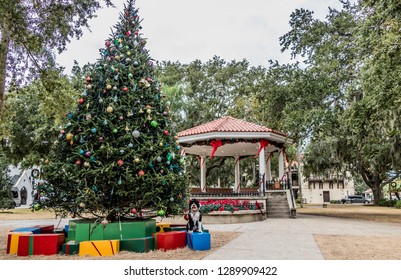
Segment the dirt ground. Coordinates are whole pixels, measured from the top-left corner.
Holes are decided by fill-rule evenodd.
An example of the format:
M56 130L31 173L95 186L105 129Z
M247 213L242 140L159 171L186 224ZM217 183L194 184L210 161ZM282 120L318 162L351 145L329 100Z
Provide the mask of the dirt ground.
M401 260L401 236L390 236L342 235L314 235L315 239L325 259L330 260ZM401 225L401 209L382 207L355 205L327 205L327 208L323 208L322 205L305 205L305 207L296 209L299 214L316 215L352 219L367 220L377 222L397 223ZM197 260L202 259L206 256L237 237L241 233L227 232L212 232L211 237L211 250L207 251L195 251L185 248L165 252L159 251L154 251L147 253L143 253L121 252L117 255L112 257L102 257L102 259L123 260L130 260L134 259L143 260L161 260L165 259L178 260ZM15 259L19 260L24 259L40 259L44 260L57 259L71 260L80 259L99 259L92 257L66 256L62 255L48 256L39 256L19 257L5 254L8 230L4 228L0 228L0 259ZM6 212L0 212L0 220L55 219L54 214L48 211L40 211L32 213L27 209L23 210L20 209ZM171 222L182 222L180 218L171 220Z
M325 259L330 260L401 260L401 236L390 236L342 235L315 235L314 237ZM303 208L298 208L296 212L303 214L325 216L350 219L365 220L376 222L381 222L401 224L401 209L385 207L377 207L369 205L364 206L358 205L333 205L329 204L326 209L320 205L307 205Z
M206 251L193 251L187 247L174 250L164 251L157 250L146 253L122 252L114 256L108 257L101 257L102 260L200 260L239 236L240 233L232 232L219 232L213 231L211 234L211 249ZM92 260L99 259L99 257L95 257L71 255L68 255L36 256L19 257L15 255L10 255L6 254L8 228L0 228L0 260ZM28 209L18 209L10 211L0 211L0 220L22 220L45 219L54 219L55 217L53 212L40 210L42 211L33 212ZM177 218L167 218L163 219L164 222L181 223L186 221L179 217Z

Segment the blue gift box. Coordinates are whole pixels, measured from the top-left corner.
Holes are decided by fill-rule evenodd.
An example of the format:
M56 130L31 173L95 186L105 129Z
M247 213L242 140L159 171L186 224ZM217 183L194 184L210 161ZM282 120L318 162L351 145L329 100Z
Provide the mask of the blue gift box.
M193 250L210 250L211 244L210 246L211 241L209 232L188 232L187 235L187 243L189 248Z
M22 227L20 228L15 229L10 231L13 232L32 232L34 234L39 234L41 233L41 229L40 228L28 227Z

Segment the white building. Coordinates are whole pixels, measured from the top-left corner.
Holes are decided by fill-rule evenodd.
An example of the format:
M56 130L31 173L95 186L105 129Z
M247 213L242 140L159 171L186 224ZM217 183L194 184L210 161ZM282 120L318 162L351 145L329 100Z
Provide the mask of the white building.
M18 197L14 197L14 201L16 201L17 206L22 206L22 207L31 205L33 202L34 186L35 182L31 175L32 169L22 170L17 167L11 166L9 167L10 173L10 177L12 178L13 186L12 190L16 191L18 193Z
M346 196L355 194L354 182L351 176L346 177L342 176L321 177L315 176L308 178L303 178L299 183L298 176L297 167L293 163L292 172L292 184L296 198L300 195L299 186L301 182L302 191L302 195L303 203L318 204L325 203L329 203L334 200L340 200Z

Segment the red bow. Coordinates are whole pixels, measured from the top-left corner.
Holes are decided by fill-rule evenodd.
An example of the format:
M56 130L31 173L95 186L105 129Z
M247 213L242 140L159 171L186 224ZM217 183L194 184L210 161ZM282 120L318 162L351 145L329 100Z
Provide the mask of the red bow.
M258 156L262 150L263 149L269 145L269 144L268 140L264 139L260 140L260 147L258 151L256 156Z
M222 144L221 140L213 140L212 142L211 140L211 145L213 148L212 152L210 156L210 158L213 158L214 154L218 148L218 147L222 146Z

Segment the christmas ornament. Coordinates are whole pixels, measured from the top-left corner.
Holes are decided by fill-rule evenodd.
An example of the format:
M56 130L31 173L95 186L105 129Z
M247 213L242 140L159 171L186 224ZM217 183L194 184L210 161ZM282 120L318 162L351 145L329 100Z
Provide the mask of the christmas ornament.
M118 130L117 129L113 129L113 132L114 134L118 132Z
M125 86L123 89L124 92L127 92L128 90L127 86L126 88Z
M103 225L101 226L105 226L103 227L107 226L108 222L109 223L107 219L103 219L105 220L102 220L101 224Z
M134 207L131 211L132 214L136 214L137 213L137 209L135 208Z
M67 133L66 136L66 140L70 140L68 141L72 140L73 136L73 134L71 133Z
M120 116L119 119L122 120L125 118L122 116Z
M131 144L130 142L128 145L129 148L132 148L133 146L132 142Z
M108 113L112 113L113 111L113 107L109 106L106 108L106 110Z
M134 138L138 138L140 136L140 132L138 130L134 130L132 133L132 135Z
M86 89L91 90L92 86L93 85L90 84L86 85Z
M90 167L90 163L89 162L85 162L84 165L85 168L89 168Z
M111 45L110 41L106 41L105 44L106 47L109 47Z
M165 216L165 211L161 209L161 211L160 209L157 213L158 216L163 217Z
M85 79L86 83L90 83L91 81L91 77L89 76L88 75Z
M81 161L79 160L78 160L74 163L77 165L81 165Z
M82 155L86 152L85 151L81 149L80 151L79 149L79 154Z
M99 141L101 142L105 139L103 137L99 137Z
M139 158L135 158L134 161L135 163L139 163L140 161L140 159Z
M124 164L123 159L122 161L121 159L117 161L117 163L120 167L121 166Z
M80 103L78 104L83 104L84 103L84 99L82 98L80 98L78 102Z
M138 171L138 173L139 176L144 176L145 174L146 173L142 170Z
M84 208L85 207L85 203L81 202L79 205L80 208Z
M110 84L107 84L106 89L110 90L112 87Z
M157 128L158 123L156 121L152 121L151 124L151 126L155 128L156 126Z
M174 198L172 196L170 199L171 202L174 202Z
M169 134L169 132L168 131L164 131L164 133L167 137Z
M162 160L162 159L159 155L156 160L159 162L163 161Z
M92 133L96 133L97 131L97 129L96 128L92 128L91 131Z
M84 157L90 157L91 153L88 151L87 152L86 151L84 155L86 156Z

